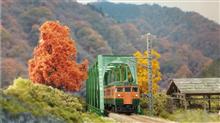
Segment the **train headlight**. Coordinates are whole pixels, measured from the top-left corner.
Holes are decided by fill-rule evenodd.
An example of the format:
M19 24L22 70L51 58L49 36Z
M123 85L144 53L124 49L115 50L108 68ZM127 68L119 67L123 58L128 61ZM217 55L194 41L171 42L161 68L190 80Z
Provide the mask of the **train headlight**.
M118 98L119 97L122 95L118 94Z
M138 95L139 94L134 95L137 97Z

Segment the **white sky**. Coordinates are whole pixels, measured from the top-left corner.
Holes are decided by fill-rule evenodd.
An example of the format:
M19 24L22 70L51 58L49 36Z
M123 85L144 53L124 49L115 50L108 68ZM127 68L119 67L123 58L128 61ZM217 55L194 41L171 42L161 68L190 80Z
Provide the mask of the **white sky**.
M108 0L106 1L117 3L122 3L139 4L144 4L146 3L151 4L155 3L160 5L162 6L173 7L177 7L184 11L193 11L197 12L202 15L209 19L214 21L220 24L220 0ZM95 2L98 0L76 0L81 3Z

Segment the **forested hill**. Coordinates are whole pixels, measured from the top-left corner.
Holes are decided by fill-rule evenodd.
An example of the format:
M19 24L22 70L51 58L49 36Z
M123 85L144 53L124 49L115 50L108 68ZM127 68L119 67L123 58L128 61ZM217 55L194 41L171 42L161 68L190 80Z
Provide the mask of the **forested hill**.
M17 76L23 76L27 77L27 61L31 58L33 49L38 43L39 30L38 29L41 24L47 20L59 20L63 25L67 25L71 30L73 39L76 41L78 50L78 61L82 61L82 58L87 57L92 62L98 54L132 54L138 50L142 51L146 49L146 44L144 40L140 38L143 33L150 32L158 37L154 39L154 48L158 50L162 56L160 60L161 64L161 69L164 77L194 77L199 76L204 69L215 59L220 57L219 49L220 41L219 32L220 34L220 26L196 13L186 13L176 8L167 8L156 5L137 5L117 4L105 3L88 5L84 5L74 2L69 2L58 0L21 0L17 1L11 0L4 0L2 4L1 32L2 40L2 65L1 69L2 73L2 78L1 82L6 86Z
M105 2L102 2L93 4L92 5L95 9L102 12L107 16L114 18L117 22L122 23L131 23L135 25L143 33L148 31L156 35L161 38L166 38L171 41L179 43L189 43L192 47L201 51L206 56L216 59L220 57L220 36L219 38L220 30L220 25L212 21L211 21L195 12L184 12L177 8L172 8L162 7L156 4L152 5L144 4L146 5L123 4L117 4Z

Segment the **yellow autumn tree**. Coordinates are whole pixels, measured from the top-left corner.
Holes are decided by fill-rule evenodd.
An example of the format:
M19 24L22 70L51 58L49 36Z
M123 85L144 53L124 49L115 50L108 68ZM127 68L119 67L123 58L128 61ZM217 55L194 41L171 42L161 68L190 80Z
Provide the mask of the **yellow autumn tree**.
M139 51L138 51L133 54L136 57L137 61L137 68L138 84L140 89L140 93L147 93L148 91L148 68L147 70L148 62L148 52L146 51L143 53L142 53ZM162 77L160 70L160 64L158 60L160 58L160 54L157 51L153 50L152 51L152 82L153 93L156 93L158 91L159 85L158 87L158 83L161 79L161 75Z

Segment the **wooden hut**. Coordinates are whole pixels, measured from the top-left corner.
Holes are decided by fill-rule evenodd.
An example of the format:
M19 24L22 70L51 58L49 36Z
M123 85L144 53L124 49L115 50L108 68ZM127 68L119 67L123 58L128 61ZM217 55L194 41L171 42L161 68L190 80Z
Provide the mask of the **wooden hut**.
M184 106L186 110L189 105L190 108L191 102L191 101L200 100L204 100L208 102L208 110L211 110L211 101L217 101L220 105L220 78L182 78L180 79L174 79L170 80L170 83L167 91L167 95L170 95L173 99L173 100L177 107L178 106ZM203 108L206 108L206 104L205 107Z

